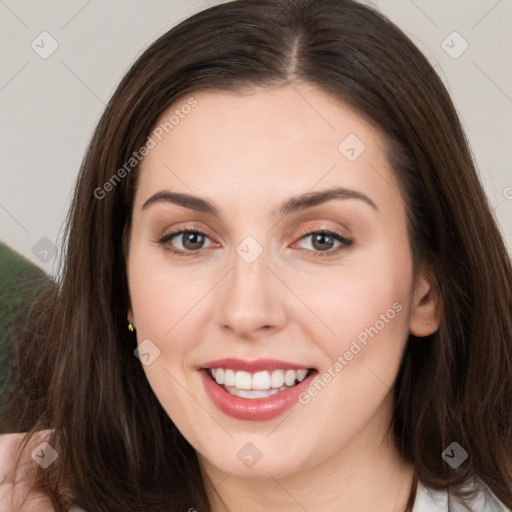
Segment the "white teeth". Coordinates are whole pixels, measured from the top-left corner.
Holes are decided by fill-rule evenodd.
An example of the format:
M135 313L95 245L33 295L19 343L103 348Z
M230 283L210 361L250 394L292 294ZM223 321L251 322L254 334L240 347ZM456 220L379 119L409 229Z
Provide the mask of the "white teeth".
M232 388L236 390L270 392L263 395L268 396L294 385L298 382L302 382L306 377L308 373L307 369L291 370L284 370L280 369L272 371L259 371L252 374L245 371L236 371L232 369L216 368L209 369L211 375L218 384L227 388ZM260 397L261 393L256 396L254 393L249 393L252 395L246 398Z
M226 369L225 371L224 380L224 385L229 386L235 386L235 373L234 371L230 369Z
M221 368L217 368L215 374L215 378L216 382L220 385L223 385L224 383L224 373L225 375L224 369Z
M285 381L285 375L283 370L275 370L272 372L271 379L271 387L274 388L278 388L282 387Z
M260 390L239 390L235 387L231 387L226 389L230 394L244 398L254 399L259 398L264 398L273 395L290 388L286 387L288 386L284 386L280 389Z
M300 382L302 382L306 376L307 374L307 370L305 369L301 369L297 371L297 380Z
M252 390L269 390L271 386L271 379L268 371L261 371L255 373L252 378Z
M252 378L250 373L243 371L237 371L235 374L235 382L234 386L238 389L243 390L250 390L252 387Z
M293 370L287 370L285 374L285 384L288 386L292 386L295 382L297 376L297 372Z

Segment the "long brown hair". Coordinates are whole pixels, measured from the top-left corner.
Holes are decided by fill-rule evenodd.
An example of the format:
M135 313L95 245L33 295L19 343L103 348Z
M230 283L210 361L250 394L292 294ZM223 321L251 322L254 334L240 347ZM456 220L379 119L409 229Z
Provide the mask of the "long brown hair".
M206 489L195 452L160 406L134 353L135 339L127 330L128 295L123 240L129 229L138 166L131 168L103 194L97 192L145 144L161 114L176 100L188 101L195 91L211 90L239 92L256 87L277 87L302 81L313 84L351 106L383 131L388 143L388 155L407 207L409 235L416 269L421 264L429 268L441 300L443 320L438 331L425 340L410 337L395 384L393 420L390 427L402 457L415 465L417 477L425 486L461 494L459 487L472 476L479 477L507 506L512 507L512 272L510 259L475 170L475 166L452 101L432 66L401 30L374 9L351 0L240 0L213 6L181 22L154 42L136 61L120 83L97 126L80 170L66 226L62 279L40 302L42 309L53 304L38 335L30 319L25 339L20 342L18 371L3 427L11 431L55 429L50 443L59 447L59 461L42 475L57 507L59 482L69 481L86 509L93 511L184 510L210 511ZM467 451L470 457L455 470L446 464L440 453L454 441Z

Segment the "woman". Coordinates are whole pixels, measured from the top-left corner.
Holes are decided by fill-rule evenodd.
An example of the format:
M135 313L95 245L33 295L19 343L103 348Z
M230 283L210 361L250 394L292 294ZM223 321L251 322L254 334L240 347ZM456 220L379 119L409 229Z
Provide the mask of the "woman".
M376 11L349 0L239 0L202 11L170 30L145 51L122 80L97 127L82 166L66 230L67 247L62 282L39 301L55 313L34 312L32 322L42 326L39 340L30 331L20 350L18 376L5 425L11 432L38 432L25 451L25 460L40 458L31 497L57 510L69 510L73 504L87 511L171 510L222 511L284 510L411 511L455 510L464 501L470 510L499 511L512 506L512 276L510 260L483 191L453 104L434 70L404 34ZM11 501L27 492L10 470L6 483ZM22 437L3 438L12 453ZM9 468L13 454L3 456Z

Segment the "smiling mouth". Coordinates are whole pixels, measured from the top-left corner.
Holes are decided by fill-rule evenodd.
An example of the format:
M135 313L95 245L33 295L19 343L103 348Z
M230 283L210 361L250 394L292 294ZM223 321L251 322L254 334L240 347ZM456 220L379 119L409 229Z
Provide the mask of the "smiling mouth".
M268 397L290 389L297 385L317 371L313 368L307 369L284 369L266 370L254 372L240 371L227 368L204 368L210 379L214 381L221 387L230 394L241 398L252 399L259 399Z

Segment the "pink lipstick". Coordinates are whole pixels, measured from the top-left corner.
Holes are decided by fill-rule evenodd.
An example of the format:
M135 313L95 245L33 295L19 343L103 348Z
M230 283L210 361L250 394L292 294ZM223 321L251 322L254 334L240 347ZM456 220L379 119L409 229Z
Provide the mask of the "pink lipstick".
M306 365L271 359L245 360L229 358L206 362L200 369L203 384L209 397L220 411L234 418L249 421L264 421L278 417L295 405L300 394L310 386L316 374L317 370Z

